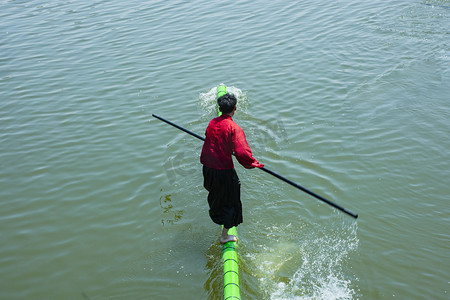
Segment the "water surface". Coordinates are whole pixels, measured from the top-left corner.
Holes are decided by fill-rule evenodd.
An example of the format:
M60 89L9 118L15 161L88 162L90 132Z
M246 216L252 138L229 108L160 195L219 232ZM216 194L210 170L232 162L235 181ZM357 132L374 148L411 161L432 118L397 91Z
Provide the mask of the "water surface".
M0 142L0 224L2 239L0 249L1 299L222 299L222 269L218 239L220 229L210 221L199 161L201 142L151 117L154 112L201 135L214 114L214 89L222 82L240 98L235 120L244 130L255 157L272 170L359 214L357 221L265 173L236 166L243 185L244 223L238 227L242 299L447 299L450 279L448 182L450 166L448 131L450 126L449 1L438 1L255 1L59 1L0 1Z

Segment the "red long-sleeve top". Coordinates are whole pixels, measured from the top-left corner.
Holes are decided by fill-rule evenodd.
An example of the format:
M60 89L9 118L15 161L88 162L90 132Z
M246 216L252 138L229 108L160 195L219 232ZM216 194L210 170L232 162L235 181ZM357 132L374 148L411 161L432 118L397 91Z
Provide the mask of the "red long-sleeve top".
M200 160L202 164L210 168L221 170L234 168L232 157L233 153L240 164L249 169L255 167L259 162L252 156L252 152L248 144L243 130L233 121L231 116L229 116L224 114L219 117L212 119L207 127L205 135L206 135L205 141L202 150Z

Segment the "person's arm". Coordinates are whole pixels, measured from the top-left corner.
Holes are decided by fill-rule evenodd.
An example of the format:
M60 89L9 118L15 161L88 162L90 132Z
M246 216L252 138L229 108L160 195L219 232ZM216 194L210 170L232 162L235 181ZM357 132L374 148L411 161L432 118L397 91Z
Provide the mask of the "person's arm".
M249 169L256 167L260 168L264 166L264 165L260 163L252 156L252 152L246 140L245 134L241 128L237 126L234 128L233 141L233 153L240 164L246 168Z

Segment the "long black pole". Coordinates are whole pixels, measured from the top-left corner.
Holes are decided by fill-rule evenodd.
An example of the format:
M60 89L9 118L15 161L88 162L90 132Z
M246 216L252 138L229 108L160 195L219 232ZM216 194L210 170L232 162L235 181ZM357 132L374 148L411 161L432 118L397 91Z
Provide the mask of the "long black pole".
M347 214L354 218L358 218L358 215L327 199L311 191L292 181L262 166L260 169L295 187L312 196L326 203ZM176 124L154 114L151 115L160 120L181 130L203 141L205 140L205 138Z
M311 191L292 181L268 169L264 167L260 169L272 175L289 184L299 189L316 198L334 207L351 216L358 219L358 215L352 212L333 202Z
M182 127L161 117L154 114L152 114L152 116L162 121L179 129L199 139L203 141L205 140L205 138L197 134Z

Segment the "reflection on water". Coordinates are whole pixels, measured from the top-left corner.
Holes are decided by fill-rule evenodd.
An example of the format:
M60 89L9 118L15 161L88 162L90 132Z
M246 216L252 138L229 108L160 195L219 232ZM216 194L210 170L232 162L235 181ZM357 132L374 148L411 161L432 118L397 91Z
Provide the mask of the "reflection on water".
M207 292L208 296L208 300L219 300L223 299L223 272L222 251L222 247L219 242L215 242L209 247L206 253L207 262L205 266L205 269L209 275L207 279L204 284L204 287Z

